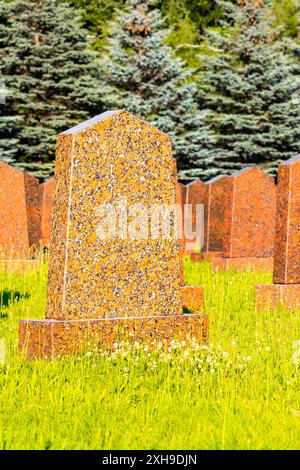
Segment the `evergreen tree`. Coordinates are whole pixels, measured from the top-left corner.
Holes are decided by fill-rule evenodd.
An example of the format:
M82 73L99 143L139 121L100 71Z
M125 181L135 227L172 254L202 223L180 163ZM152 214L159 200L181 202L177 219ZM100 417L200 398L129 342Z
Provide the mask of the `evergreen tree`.
M205 105L213 111L208 120L208 129L213 128L216 138L213 165L217 174L239 169L245 166L258 164L274 174L280 161L290 158L300 151L300 116L299 109L300 73L299 66L287 51L282 41L276 39L265 18L269 2L261 0L243 0L242 4L236 9L234 34L220 34L212 31L208 35L212 55L201 55L204 70L200 76L200 95Z
M0 71L8 91L5 104L0 106L0 158L41 178L46 178L52 174L55 150L56 134L65 129L102 111L100 104L100 98L103 92L96 77L97 65L93 54L87 50L88 43L86 34L80 25L73 9L54 0L14 0L10 2L0 0L0 38L1 56Z
M92 33L93 37L93 45L96 50L101 50L104 41L103 40L107 34L108 23L112 20L115 12L118 8L122 8L125 4L127 0L59 0L64 3L68 3L77 8L80 9L84 27Z
M120 13L111 26L111 36L108 43L107 54L102 61L103 76L111 91L104 97L108 107L124 108L148 121L161 130L168 133L172 139L174 154L178 162L181 178L188 180L191 176L188 170L192 167L197 168L193 176L201 175L209 167L212 156L209 150L212 138L207 125L203 130L204 122L204 114L197 109L196 95L197 91L195 84L191 80L191 72L186 70L182 61L173 57L171 50L168 46L164 45L164 39L168 33L163 26L163 21L157 9L149 9L150 1L131 0L127 10Z
M13 112L7 113L4 111L6 106L7 101L9 98L9 94L3 77L0 71L0 89L1 87L0 96L0 160L1 160L9 164L14 164L15 150L20 141L16 137L16 131L19 120L19 117Z
M275 26L280 26L286 36L290 36L296 38L300 38L300 5L299 0L274 0L273 10L275 18Z
M196 51L199 46L204 29L209 26L215 26L222 15L222 9L216 0L159 0L157 4L162 14L166 19L166 26L170 29L170 33L166 39L166 43L174 49L177 55L186 61L190 66L195 67L199 66Z
M166 43L174 49L177 55L187 61L190 66L199 66L195 52L201 40L201 36L205 27L217 24L217 20L222 16L222 8L219 7L218 0L156 0L155 5L166 19L166 25L170 30L168 37L166 37ZM68 2L72 5L82 10L82 18L84 22L84 26L94 35L93 42L93 47L97 50L101 51L108 32L108 24L113 19L117 9L123 9L127 0L59 0L64 3Z

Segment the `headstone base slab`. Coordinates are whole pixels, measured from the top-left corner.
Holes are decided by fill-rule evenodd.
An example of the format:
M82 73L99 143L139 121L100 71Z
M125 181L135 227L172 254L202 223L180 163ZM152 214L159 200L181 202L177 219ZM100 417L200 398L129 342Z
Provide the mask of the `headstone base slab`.
M207 252L191 253L191 261L195 262L199 262L207 260L207 261L211 261L217 257L222 257L222 254L224 253L217 251L213 251L211 252Z
M272 271L273 269L274 261L273 257L239 257L233 258L217 257L212 260L212 269L215 271L225 271L231 269L233 269L237 271L241 271L249 269L253 270Z
M87 353L102 350L113 350L115 343L119 343L125 340L138 341L154 348L157 342L162 342L164 347L168 346L172 340L186 341L194 339L202 343L207 343L208 337L208 315L191 314L173 315L175 316L138 317L116 318L88 320L68 320L64 321L52 320L24 320L19 322L19 351L24 351L29 359L39 358L52 359L56 357Z
M263 285L255 285L255 296L256 308L258 311L269 310L274 310L282 306L283 306L289 310L300 309L300 284L267 284Z

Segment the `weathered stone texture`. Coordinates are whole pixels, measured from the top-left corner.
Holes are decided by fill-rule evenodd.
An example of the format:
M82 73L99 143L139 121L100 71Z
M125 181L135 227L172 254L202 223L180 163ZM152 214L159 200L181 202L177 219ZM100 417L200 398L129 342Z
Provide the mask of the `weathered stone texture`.
M197 227L196 212L196 207L198 204L204 206L204 218L203 222L204 236L204 242L203 246L200 245L193 248L194 250L199 249L206 249L207 224L208 208L208 187L205 183L200 180L196 180L186 185L186 204L191 206L187 214L185 223L193 233L199 232L199 227ZM188 242L192 243L196 241L196 237L192 237L187 240ZM198 220L198 224L202 222Z
M27 258L29 254L29 236L27 212L26 199L26 194L24 176L23 172L5 163L0 162L0 248L2 258Z
M51 179L40 185L40 193L41 215L41 231L42 243L44 247L49 248L50 244L52 214L53 202L55 186L55 181L53 177Z
M274 263L274 283L291 284L296 283L300 283L300 156L297 156L280 165L278 171L278 200L276 222L275 252Z
M137 223L136 213L137 205L143 204L141 218L150 231L153 206L175 207L182 196L182 190L177 183L176 171L169 137L145 122L124 111L114 111L105 113L63 133L58 136L55 176L55 193L53 211L46 320L20 322L20 349L27 347L29 357L44 356L48 357L82 351L82 345L93 336L97 343L106 347L119 339L120 330L140 340L163 339L167 342L176 337L193 336L202 341L207 339L207 317L198 314L204 307L203 288L183 286L182 244L177 235L177 221L176 212L171 219L171 229L168 238L147 236L141 239L139 232L132 236ZM117 210L117 234L103 238L99 236L99 225L103 223L103 205L108 203ZM127 233L123 233L119 224L120 207L126 199ZM193 314L183 316L183 307Z

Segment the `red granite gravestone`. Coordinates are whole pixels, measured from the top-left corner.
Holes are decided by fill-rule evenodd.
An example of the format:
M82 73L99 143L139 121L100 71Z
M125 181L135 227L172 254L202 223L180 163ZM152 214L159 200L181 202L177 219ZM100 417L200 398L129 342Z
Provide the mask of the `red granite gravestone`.
M176 160L174 160L175 172L175 182L176 198L176 202L178 205L179 212L178 213L178 222L179 220L178 228L178 232L180 243L180 249L182 262L183 262L183 258L185 251L184 227L185 222L184 219L184 209L186 201L186 188L182 183L178 182L177 175L177 167ZM183 270L183 265L182 268Z
M186 202L186 188L182 183L178 182L177 177L176 178L176 191L178 191L178 199L179 203L182 207L182 211L183 213L184 205Z
M275 245L274 261L273 284L269 285L260 285L256 286L256 304L258 309L261 310L268 307L276 308L282 303L287 309L300 308L300 154L283 163L279 166L278 171L277 205L276 220Z
M299 155L280 165L278 171L278 191L277 195L278 199L276 227L274 270L274 284L300 284L300 155Z
M54 178L51 179L40 185L40 190L41 212L41 231L42 243L44 247L49 248L50 243L51 227L51 219L53 203L55 184Z
M40 185L38 179L28 174L24 173L25 195L26 204L27 212L28 230L29 246L32 253L41 246L42 239L41 222L40 192Z
M2 258L7 258L11 257L18 258L27 258L29 251L29 242L27 218L26 198L25 195L24 174L23 172L5 163L0 162L0 246Z
M210 180L205 184L206 190L203 187L204 213L204 245L201 253L193 253L190 258L194 261L199 261L205 259L212 261L214 258L222 255L224 250L224 245L226 237L226 233L229 228L229 223L231 215L232 181L228 175L220 175Z
M214 247L218 247L224 254L220 257L213 258L213 269L226 269L230 268L241 269L248 267L256 269L272 269L273 263L274 238L275 226L276 196L274 179L257 168L246 168L231 176L218 180L222 183L218 193L217 215L215 216L217 231L210 221L209 228L209 239L214 241Z
M225 244L230 232L230 225L232 205L232 194L233 186L231 178L225 174L212 179L208 183L208 219L205 251L212 253L223 253L225 248Z
M40 225L39 190L39 183L37 179L3 162L0 162L0 247L2 259L13 258L27 259L32 251L38 247L41 238Z
M204 233L207 226L207 206L208 188L206 184L199 179L186 185L186 204L190 206L186 216L185 224L188 230L194 233L200 228L195 225L198 223L204 223ZM195 246L192 250L185 250L191 253L191 259L197 261L200 254L200 252L193 253L194 250L203 250L200 241L199 246ZM204 221L200 220L197 221L197 216L196 209L197 205L204 205ZM196 236L187 238L187 243L192 244L197 244Z

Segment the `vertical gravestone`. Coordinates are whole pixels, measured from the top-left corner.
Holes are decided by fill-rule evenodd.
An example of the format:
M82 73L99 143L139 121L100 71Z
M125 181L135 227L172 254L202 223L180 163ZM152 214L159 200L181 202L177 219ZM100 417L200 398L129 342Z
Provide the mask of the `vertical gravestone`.
M204 243L202 252L193 254L191 257L193 261L200 261L204 259L210 260L212 261L215 257L222 256L224 249L224 244L227 237L227 233L230 229L231 210L232 206L233 185L230 177L226 175L220 175L208 181L202 189L202 192L204 204Z
M175 200L177 207L177 224L179 245L180 261L180 281L183 286L184 284L184 260L185 250L184 227L184 210L186 198L186 189L184 185L178 181L177 174L177 163L175 159L173 159L175 179Z
M200 254L197 250L202 250L201 241L199 237L197 240L197 233L200 233L201 228L198 225L202 223L204 224L204 234L206 233L207 221L207 197L208 195L207 186L202 180L198 179L186 185L186 203L189 209L186 213L186 222L187 231L196 234L194 237L187 237L187 244L199 245L190 250L186 250L191 252L191 259L197 261ZM197 205L202 205L204 208L203 215L203 219L197 220ZM205 236L204 238L204 244L206 243ZM193 253L194 249L197 252Z
M0 162L0 243L1 257L5 259L10 257L15 258L27 258L29 253L29 243L28 228L27 213L25 191L24 176L23 172L5 163Z
M209 250L219 248L223 253L222 257L213 259L213 267L221 269L233 268L240 269L251 267L261 269L272 269L273 261L275 223L276 201L275 183L272 177L253 167L244 169L233 175L218 181L225 183L224 179L226 178L226 187L223 183L223 190L219 192L218 209L222 214L216 216L217 226L222 226L222 231L214 229L213 225L210 221L209 230ZM219 239L217 244L215 239L211 246L212 239L216 238L216 233ZM211 213L213 210L211 201Z
M2 259L21 259L26 260L33 251L38 248L41 236L40 225L39 190L39 183L37 179L3 162L0 162L0 250Z
M41 233L42 243L45 248L49 248L50 243L51 227L51 221L53 202L54 193L55 185L55 181L53 177L51 179L40 185L40 189L41 221Z
M233 186L232 226L224 248L224 256L237 258L242 257L254 257L267 258L273 256L276 204L275 183L272 177L254 167L245 169L232 176Z
M275 251L274 264L274 284L300 284L300 155L280 164L278 172L278 191L277 195L278 199L276 223Z
M281 304L290 309L296 308L300 308L300 154L283 163L279 166L278 173L277 203L276 220L275 245L274 261L273 284L269 285L260 285L256 286L256 303L258 309L263 309L267 307L276 308Z
M180 245L177 234L177 219L172 217L170 234L168 238L150 236L148 232L152 222L151 215L154 207L174 206L176 202L176 175L169 137L148 124L124 111L113 111L105 113L67 131L58 136L55 174L56 182L51 236L46 321L24 321L20 323L20 347L27 345L29 357L40 356L53 357L58 354L81 351L86 338L98 342L103 346L109 346L125 333L145 341L156 339L170 340L177 336L182 337L191 334L203 339L206 329L206 317L196 314L182 314L183 308L199 312L203 307L203 288L183 287L180 271ZM109 233L103 238L103 224L106 215L103 208L114 207L116 224L108 223L106 228Z
M209 202L209 208L208 219L206 251L214 253L224 253L226 241L230 234L230 226L232 214L233 186L232 179L227 175L216 177L208 182Z
M28 174L24 173L25 197L27 213L27 218L28 232L29 244L32 254L34 254L34 251L41 246L42 239L41 222L40 192L40 185L38 179Z

